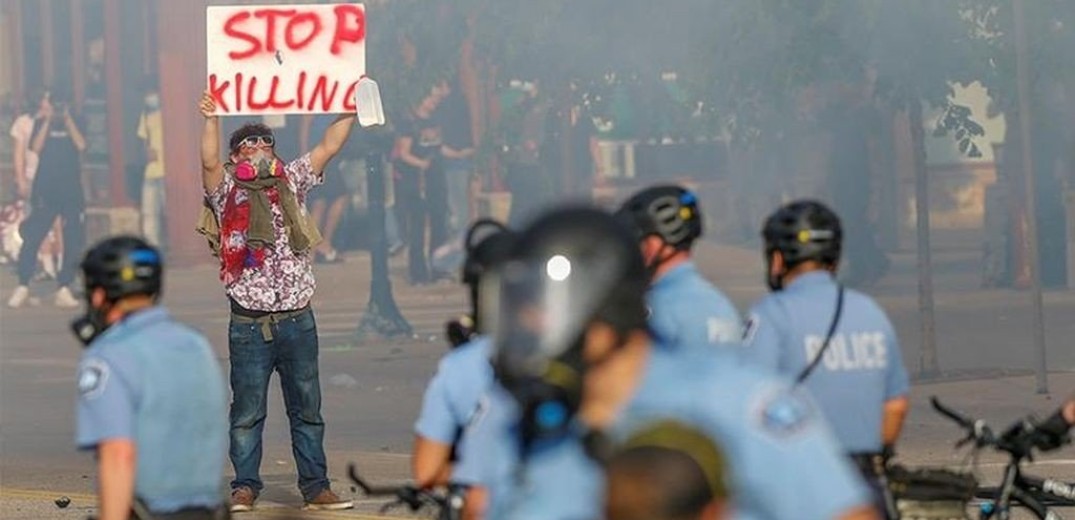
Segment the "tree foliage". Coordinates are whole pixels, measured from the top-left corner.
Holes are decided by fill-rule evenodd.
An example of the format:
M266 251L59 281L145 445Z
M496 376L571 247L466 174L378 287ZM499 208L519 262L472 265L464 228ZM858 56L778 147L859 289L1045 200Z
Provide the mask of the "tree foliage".
M663 3L638 0L390 0L370 9L372 33L378 40L369 47L391 50L371 57L371 69L377 70L403 105L412 103L438 79L452 76L462 42L469 37L483 62L494 66L502 88L512 79L537 80L548 93L564 87L600 114L611 118L616 97L630 96L643 134L657 127L691 127L706 133L722 131L745 143L777 138L796 116L803 99L816 90L836 92L832 86L862 84L876 74L876 95L898 108L924 101L945 111L937 132L951 134L968 155L978 152L973 139L983 133L966 108L952 105L952 84L982 81L1004 111L1014 108L1014 59L1010 0L677 0ZM1075 4L1069 0L1025 1L1035 79L1072 82L1075 71ZM661 76L675 72L675 82L661 80ZM412 57L403 51L413 45Z

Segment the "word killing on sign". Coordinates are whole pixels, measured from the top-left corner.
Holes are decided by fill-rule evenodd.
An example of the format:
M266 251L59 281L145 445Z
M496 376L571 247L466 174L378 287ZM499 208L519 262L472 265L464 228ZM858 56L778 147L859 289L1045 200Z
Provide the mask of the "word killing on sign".
M256 110L296 108L300 110L316 110L320 104L320 110L328 110L333 104L338 93L343 95L342 99L344 108L349 111L354 111L356 107L354 99L358 81L351 82L341 93L339 80L330 80L326 75L320 75L314 81L308 97L306 87L308 80L307 72L300 72L295 92L285 93L280 90L280 76L270 77L268 92L259 100L255 93L263 90L258 88L258 77L245 78L240 71L229 80L220 78L215 74L209 75L209 91L217 104L224 112L233 111L224 94L230 92L233 98L235 110L241 110L245 107Z
M240 8L219 18L224 23L210 21L211 31L218 35L215 46L210 36L211 50L215 49L216 61L211 60L208 78L208 90L223 113L259 113L328 112L340 110L355 111L354 98L363 61L355 63L356 49L361 60L366 32L366 20L363 8L355 3L331 6L288 6ZM347 70L357 71L353 76L342 72Z

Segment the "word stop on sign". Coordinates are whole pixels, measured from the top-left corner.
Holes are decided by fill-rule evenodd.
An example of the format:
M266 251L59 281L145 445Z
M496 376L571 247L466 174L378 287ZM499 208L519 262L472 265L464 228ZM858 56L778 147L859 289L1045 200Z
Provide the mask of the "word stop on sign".
M207 7L207 87L216 101L222 115L335 113L355 111L355 95L358 82L365 72L365 38L367 29L364 6L360 4L322 5L214 6Z

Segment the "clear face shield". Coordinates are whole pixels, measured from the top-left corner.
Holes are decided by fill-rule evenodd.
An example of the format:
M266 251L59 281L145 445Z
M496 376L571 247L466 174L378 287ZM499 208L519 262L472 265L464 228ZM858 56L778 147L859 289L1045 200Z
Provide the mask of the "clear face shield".
M571 253L552 253L528 259L509 261L482 280L482 321L494 340L494 365L500 384L514 396L523 410L523 436L536 437L564 430L578 408L581 398L584 367L582 354L585 332L622 269L622 260L611 255L589 254L585 261L573 260Z

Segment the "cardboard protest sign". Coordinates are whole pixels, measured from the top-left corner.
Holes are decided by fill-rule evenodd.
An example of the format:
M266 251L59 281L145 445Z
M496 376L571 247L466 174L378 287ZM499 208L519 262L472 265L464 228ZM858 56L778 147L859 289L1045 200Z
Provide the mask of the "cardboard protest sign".
M358 82L365 70L365 47L366 23L364 6L360 4L334 4L326 5L207 6L207 85L222 115L306 114L355 112L355 95Z

